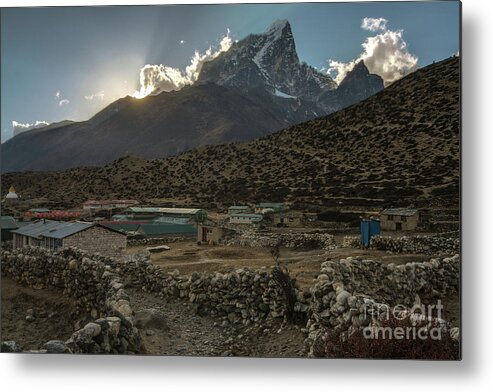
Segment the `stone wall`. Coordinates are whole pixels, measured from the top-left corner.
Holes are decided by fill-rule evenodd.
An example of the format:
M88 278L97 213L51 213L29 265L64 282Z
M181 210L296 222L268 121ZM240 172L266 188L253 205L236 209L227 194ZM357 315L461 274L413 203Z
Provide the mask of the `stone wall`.
M460 246L460 240L457 232L452 232L443 234L427 235L405 236L394 237L396 236L375 236L371 238L369 247L373 249L388 251L394 253L413 253L435 255L452 255L459 252ZM342 243L342 247L353 247L357 248L361 246L360 236L344 236Z
M193 273L189 276L181 275L178 270L171 272L165 272L151 263L147 254L143 253L126 257L119 267L122 275L126 277L126 284L138 287L145 291L164 297L174 297L184 299L197 305L197 311L201 314L209 314L213 316L227 316L230 323L241 323L245 325L260 322L267 317L284 317L286 313L286 296L271 274L266 271L253 271L245 267L229 273ZM303 308L308 309L307 305L297 301L295 305L297 309ZM304 301L303 293L297 295L298 300Z
M313 355L317 355L315 351L320 344L319 340L323 339L327 330L339 332L342 336L346 336L358 329L367 326L370 322L369 316L375 309L384 310L386 306L401 305L409 309L423 297L430 301L442 299L446 296L459 290L459 272L460 266L459 255L448 258L435 259L422 263L412 263L396 266L392 264L387 265L374 261L348 258L338 261L328 261L322 264L321 273L317 278L317 282L312 288L312 295L310 304L309 317L306 328L308 335L306 340L307 350ZM457 328L449 331L458 337Z
M29 247L2 252L2 273L21 283L38 289L47 288L52 288L60 290L66 295L76 300L78 306L90 312L94 320L76 332L65 342L53 341L47 343L45 349L49 352L95 353L135 353L140 351L140 341L139 332L134 325L133 312L126 292L120 277L112 266L115 260L98 256L92 256L73 248L66 248L56 251L35 247Z
M184 236L180 236L178 237L155 238L153 238L131 239L127 240L127 245L130 246L135 246L156 245L162 245L176 242L180 242L188 240L190 240L190 238L182 237Z
M244 233L240 235L234 236L224 241L225 245L234 245L254 247L271 247L277 244L288 248L301 249L331 249L335 248L335 241L333 235L324 233L260 233L251 232L249 233Z
M74 234L64 239L63 240L63 247L76 247L90 253L99 253L102 255L109 257L116 257L121 256L125 249L127 244L125 235L105 228L100 226L94 226L82 231Z
M63 290L66 295L76 299L79 305L92 312L97 319L75 333L64 343L64 347L71 352L103 352L126 353L139 351L139 332L134 325L132 308L124 287L132 286L159 296L179 298L195 304L197 313L221 317L226 316L227 323L248 325L252 323L262 323L266 318L277 317L287 319L287 311L291 306L302 316L297 320L307 320L305 331L307 350L314 356L314 349L328 328L346 335L368 324L368 307L376 303L392 306L398 303L410 308L420 297L427 300L438 299L458 291L460 266L459 256L432 259L428 262L396 265L355 258L327 261L322 264L320 273L310 291L304 291L294 288L294 301L288 305L288 297L276 278L266 270L254 271L244 268L228 273L193 273L189 276L181 275L178 270L165 272L151 263L148 252L126 256L117 260L98 256L91 256L73 249L65 249L55 252L37 248L27 248L4 252L2 259L2 272L25 284L38 288L53 287Z

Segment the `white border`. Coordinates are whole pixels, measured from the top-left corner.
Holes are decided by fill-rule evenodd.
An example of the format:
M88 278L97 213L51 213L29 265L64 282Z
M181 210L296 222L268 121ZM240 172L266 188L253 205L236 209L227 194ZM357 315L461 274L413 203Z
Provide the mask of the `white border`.
M493 260L489 255L493 253L491 248L493 191L491 184L493 165L493 127L487 127L493 114L491 99L493 71L492 45L493 25L490 21L492 13L492 2L483 0L463 0L463 45L461 51L463 59L463 157L462 161L463 219L463 362L329 360L259 359L224 358L142 357L58 356L12 355L0 354L0 388L5 391L43 390L58 391L159 391L163 390L234 391L278 390L291 391L379 391L393 389L397 391L437 390L486 391L492 386L492 311L490 303L493 274ZM0 0L0 6L81 5L96 5L102 1L44 1ZM158 4L164 1L121 1L104 1L104 5L117 4ZM207 3L202 1L180 3Z

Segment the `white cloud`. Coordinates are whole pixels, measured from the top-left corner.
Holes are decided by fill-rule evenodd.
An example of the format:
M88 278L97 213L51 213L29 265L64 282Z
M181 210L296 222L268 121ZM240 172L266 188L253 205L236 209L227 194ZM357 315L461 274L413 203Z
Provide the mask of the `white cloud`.
M183 70L167 66L162 64L156 65L146 64L140 71L140 89L132 95L135 98L143 98L148 95L168 91L179 90L185 86L193 84L197 80L204 63L212 60L217 57L220 53L227 51L231 46L233 42L230 36L230 31L228 28L227 35L222 38L219 44L219 48L215 51L210 46L203 54L196 51L191 59L191 63Z
M60 106L68 105L71 102L67 99L61 99L58 104Z
M182 45L186 43L186 41L182 40L181 39L179 43Z
M388 20L387 20L383 18L374 18L366 17L362 20L361 27L362 29L374 32L377 31L385 31L387 30L387 26Z
M55 94L55 98L58 100L60 99L61 95L61 91L58 90Z
M386 85L390 84L418 68L418 57L408 52L407 44L403 38L403 30L391 30L387 28L387 20L381 18L377 19L371 18L364 18L361 27L371 31L381 30L382 32L374 36L367 37L362 45L363 51L358 57L351 61L345 63L330 59L328 73L335 77L335 82L340 83L357 62L363 60L369 71L382 77Z
M12 121L13 135L14 136L15 136L23 132L33 129L41 128L46 126L50 124L49 123L45 121L39 121L39 120L32 123L21 123L16 121Z
M101 91L96 93L84 96L84 99L91 101L95 99L103 100L105 95L104 91Z

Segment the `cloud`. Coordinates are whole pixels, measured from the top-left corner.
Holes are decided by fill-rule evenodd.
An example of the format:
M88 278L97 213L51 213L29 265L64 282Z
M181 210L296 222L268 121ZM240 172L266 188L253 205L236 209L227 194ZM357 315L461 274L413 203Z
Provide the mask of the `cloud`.
M132 95L135 98L143 98L148 95L171 91L180 89L187 85L191 85L197 80L204 63L213 60L223 52L228 51L233 42L230 36L230 30L227 28L227 34L220 40L219 47L215 52L210 46L204 53L195 52L191 59L190 64L183 70L161 64L157 65L153 65L147 64L141 69L139 79L141 88Z
M67 99L62 99L62 94L60 90L58 90L55 94L55 98L58 102L58 106L63 107L61 106L67 105L71 102Z
M182 45L186 43L186 41L182 40L181 39L179 43Z
M387 30L387 26L388 20L387 20L383 18L374 18L366 17L362 20L361 27L362 29L374 32L377 31L385 31Z
M387 27L387 20L382 18L363 18L361 27L370 31L381 31L378 35L367 37L362 44L363 52L356 58L348 62L339 62L330 58L328 73L334 77L336 82L340 83L351 69L362 59L371 73L377 74L383 78L385 85L388 85L417 69L418 65L418 57L408 52L407 44L403 38L403 30L392 30Z
M44 127L48 125L49 125L49 123L45 121L39 121L39 120L32 123L21 123L16 121L12 121L13 135L14 136L15 136L23 132L30 130Z
M95 99L103 100L105 95L104 91L101 91L96 93L84 96L84 99L91 101Z

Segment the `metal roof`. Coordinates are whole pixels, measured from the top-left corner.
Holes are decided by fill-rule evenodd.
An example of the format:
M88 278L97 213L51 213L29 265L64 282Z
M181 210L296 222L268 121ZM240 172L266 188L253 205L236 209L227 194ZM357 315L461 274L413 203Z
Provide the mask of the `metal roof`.
M39 239L39 238L44 237L59 239L65 238L78 232L85 230L94 225L93 223L75 221L77 222L65 222L46 220L39 220L13 231L14 233Z
M415 215L418 211L417 209L407 208L389 208L381 212L381 214L387 215L391 215L410 216Z
M202 209L186 208L173 208L151 207L128 207L128 211L132 212L149 213L154 213L177 214L193 214L202 213L206 211Z
M186 224L181 224L164 222L156 223L151 222L149 223L142 223L120 222L106 222L101 225L115 230L119 230L123 231L127 233L131 232L140 231L148 235L170 234L177 233L196 233L197 229L194 225Z
M16 221L12 216L1 216L0 219L0 225L1 229L17 229L19 226Z

